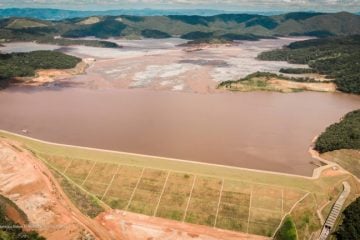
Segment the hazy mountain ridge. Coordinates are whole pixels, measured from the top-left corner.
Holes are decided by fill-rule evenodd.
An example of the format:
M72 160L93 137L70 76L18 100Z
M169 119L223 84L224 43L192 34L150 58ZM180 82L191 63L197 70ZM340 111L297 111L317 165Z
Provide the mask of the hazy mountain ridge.
M11 17L15 17L32 18L36 16L37 18L45 20L60 20L70 18L81 18L93 16L116 16L123 15L146 16L152 16L175 15L191 15L208 16L229 13L234 13L236 12L229 11L209 9L142 9L120 9L116 10L96 11L89 11L69 10L46 8L6 8L4 9L0 9L0 17L5 18ZM281 14L281 12L257 12L257 14L270 15Z
M332 13L321 13L295 12L279 15L271 16L267 16L255 14L221 14L212 16L184 15L156 16L133 16L129 15L111 16L95 16L83 18L74 18L57 21L40 20L31 18L10 18L0 19L0 37L3 41L30 40L32 41L45 38L50 41L56 36L61 36L70 38L95 37L107 39L111 37L140 38L144 37L165 38L172 36L182 36L187 39L189 35L191 40L201 39L205 36L212 38L220 38L225 35L231 36L234 40L251 38L256 40L256 37L298 36L302 35L320 37L324 37L336 35L351 35L360 34L360 16L346 12Z

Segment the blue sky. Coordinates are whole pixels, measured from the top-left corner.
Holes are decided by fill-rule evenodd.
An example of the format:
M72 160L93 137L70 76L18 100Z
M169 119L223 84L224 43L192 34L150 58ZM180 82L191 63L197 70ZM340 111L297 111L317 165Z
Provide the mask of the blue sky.
M347 11L356 12L360 11L360 0L0 0L0 8L11 7L45 7L69 9L96 10L116 9L127 8L154 8L158 9L187 8L217 9L243 11L265 11L269 10L274 11L299 11L303 10L324 11Z

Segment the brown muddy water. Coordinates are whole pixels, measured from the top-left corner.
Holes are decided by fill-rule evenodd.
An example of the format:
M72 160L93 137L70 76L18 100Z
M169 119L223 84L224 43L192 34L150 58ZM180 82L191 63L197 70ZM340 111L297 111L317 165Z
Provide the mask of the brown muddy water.
M29 136L54 142L168 157L204 162L306 175L311 175L313 168L308 150L313 138L320 133L330 124L336 121L344 114L360 107L360 97L336 93L327 93L307 92L292 94L286 94L265 92L200 94L142 89L104 89L98 90L72 88L42 89L11 88L0 92L0 128L21 134L21 129L29 129Z
M96 60L87 70L87 74L76 76L71 79L72 82L83 87L100 89L117 88L143 88L157 90L164 90L209 93L214 91L218 83L222 81L239 79L254 72L259 71L278 73L280 69L289 67L300 68L308 67L304 65L296 65L285 62L267 61L261 61L255 58L261 52L281 47L290 43L305 38L291 38L269 39L253 42L240 42L232 47L224 45L213 47L205 47L196 51L189 51L189 47L177 46L185 40L176 39L154 40L149 39L136 41L132 40L113 40L124 47L120 49L99 48L80 46L74 46L62 48L58 46L32 43L6 43L4 47L0 47L0 52L17 52L39 50L55 50L83 58L92 58Z

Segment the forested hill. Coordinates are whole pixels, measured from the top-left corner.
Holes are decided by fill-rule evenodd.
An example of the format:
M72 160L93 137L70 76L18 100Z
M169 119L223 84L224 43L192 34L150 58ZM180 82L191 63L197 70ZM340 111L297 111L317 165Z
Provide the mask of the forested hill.
M258 58L262 60L287 61L291 63L308 64L316 72L327 75L328 79L334 79L337 86L338 90L349 93L360 94L360 35L353 35L355 36L339 37L334 37L322 39L315 39L293 43L282 49L265 52L259 55ZM292 69L287 69L288 71Z
M0 54L0 89L7 87L12 79L16 77L26 77L35 75L36 70L41 69L67 69L75 67L81 60L79 58L65 54L60 52L50 51L33 51L35 52L23 53Z
M360 227L359 229L360 223L360 197L359 197L345 209L343 213L343 220L337 231L336 231L334 235L335 235L337 240L349 240L360 239Z
M59 36L76 38L81 37L93 36L101 38L118 37L138 38L143 37L153 37L164 38L172 36L190 36L193 38L202 38L205 34L214 38L225 35L229 38L236 39L251 39L256 40L256 36L265 37L288 36L295 36L302 35L320 37L324 37L336 35L347 35L360 34L360 16L345 12L331 13L295 12L281 15L269 16L254 14L223 14L211 16L189 15L145 16L132 16L128 15L114 16L96 16L81 18L74 18L57 21L50 21L26 18L6 18L0 19L0 39L7 40L15 40L21 37L30 40L36 38L41 38Z
M337 150L344 149L351 149L360 150L360 110L356 110L347 114L342 120L338 123L333 124L326 129L326 131L321 134L317 140L315 145L315 149L321 153Z

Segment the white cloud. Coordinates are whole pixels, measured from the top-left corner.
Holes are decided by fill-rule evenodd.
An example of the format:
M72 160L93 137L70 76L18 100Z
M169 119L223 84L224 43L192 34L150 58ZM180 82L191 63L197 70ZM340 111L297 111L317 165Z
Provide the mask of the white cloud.
M90 8L94 8L97 6L101 8L107 8L111 9L118 8L180 8L210 8L236 10L258 10L260 11L264 9L281 10L299 10L304 9L317 11L336 10L360 11L360 0L0 0L0 6L5 7L48 7L79 8L83 7Z

